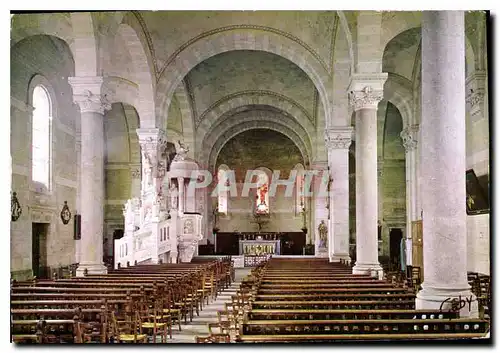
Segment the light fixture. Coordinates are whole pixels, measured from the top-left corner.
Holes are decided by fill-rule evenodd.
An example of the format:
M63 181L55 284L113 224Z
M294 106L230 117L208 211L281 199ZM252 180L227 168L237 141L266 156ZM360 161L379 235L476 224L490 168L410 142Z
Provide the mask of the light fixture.
M71 213L67 204L67 201L64 201L64 205L60 214L63 224L68 224L71 219Z
M17 193L15 192L13 192L11 198L11 219L13 222L17 221L20 216L22 213L22 208L17 198Z

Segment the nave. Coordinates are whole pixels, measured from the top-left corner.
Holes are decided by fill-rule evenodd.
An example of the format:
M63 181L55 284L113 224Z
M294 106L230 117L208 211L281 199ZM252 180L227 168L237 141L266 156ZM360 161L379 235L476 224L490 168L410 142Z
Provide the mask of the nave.
M415 289L414 279L388 272L383 279L373 278L368 275L354 275L349 265L315 258L272 258L253 268L234 268L230 258L208 260L196 256L191 263L146 265L140 265L114 270L105 275L90 275L50 281L40 280L12 283L11 314L12 341L16 342L61 343L229 343L312 342L436 340L466 340L489 336L489 316L481 312L480 318L459 318L460 302L445 310L415 310Z

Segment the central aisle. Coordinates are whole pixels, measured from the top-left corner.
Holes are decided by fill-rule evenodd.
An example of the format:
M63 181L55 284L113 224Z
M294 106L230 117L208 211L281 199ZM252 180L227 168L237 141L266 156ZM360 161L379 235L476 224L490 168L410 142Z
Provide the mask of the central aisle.
M228 289L226 289L218 295L216 300L208 305L204 305L199 317L194 315L193 320L186 325L182 323L182 331L180 332L175 329L176 325L174 327L172 334L172 339L168 338L166 343L195 343L195 336L208 336L208 323L217 322L217 310L224 310L224 303L231 302L231 296L236 294L237 289L240 288L241 280L250 274L251 268L235 268L235 280Z

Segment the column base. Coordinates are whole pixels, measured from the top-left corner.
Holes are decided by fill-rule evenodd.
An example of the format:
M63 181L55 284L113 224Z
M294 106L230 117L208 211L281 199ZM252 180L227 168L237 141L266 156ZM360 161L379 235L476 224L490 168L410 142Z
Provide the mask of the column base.
M85 275L85 270L87 270L87 274L91 275L96 274L107 274L107 267L105 266L101 263L102 264L79 264L79 265L76 271L76 277L84 277Z
M349 254L332 254L330 257L330 262L341 262L341 260L342 260L348 264L350 265L351 261Z
M315 257L320 258L328 258L328 249L324 248L318 248L316 253L315 251Z
M477 318L479 317L478 303L475 295L468 289L438 288L425 288L425 284L425 281L422 286L424 287L422 290L417 293L415 301L415 309L420 310L418 309L449 310L452 308L452 301L459 302L456 304L460 309L460 317Z
M354 274L367 274L371 276L371 277L375 277L381 279L383 278L383 270L379 263L360 263L356 262L355 266L353 267L352 272Z

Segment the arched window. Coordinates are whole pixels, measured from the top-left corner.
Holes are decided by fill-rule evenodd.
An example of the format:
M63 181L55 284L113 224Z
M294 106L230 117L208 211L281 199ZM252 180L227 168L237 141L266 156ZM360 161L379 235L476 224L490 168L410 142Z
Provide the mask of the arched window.
M295 191L295 201L294 205L296 215L300 215L302 212L305 205L304 192L304 183L305 175L304 168L301 164L297 164L294 168L297 172L296 176Z
M223 185L228 186L229 182L227 172L230 169L225 165L221 165L218 170L217 178L218 184L218 195L218 214L227 214L228 208L228 191L224 189Z
M35 185L35 190L39 192L50 191L50 172L51 142L51 123L52 115L50 98L46 88L41 85L37 85L33 91L32 103L34 108L33 114L32 131L32 179Z
M269 178L267 174L263 171L259 170L257 183L258 181L258 186L259 185L256 191L255 213L263 215L269 214Z

